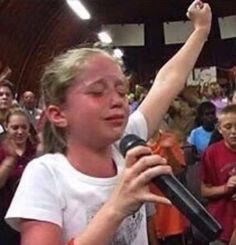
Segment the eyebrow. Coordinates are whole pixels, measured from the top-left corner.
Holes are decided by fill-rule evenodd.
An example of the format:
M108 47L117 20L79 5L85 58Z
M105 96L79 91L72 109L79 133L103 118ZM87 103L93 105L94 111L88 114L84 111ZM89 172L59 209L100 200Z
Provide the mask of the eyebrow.
M109 83L109 79L100 78L96 80L91 82L85 86L89 87L97 84L106 84L108 80ZM128 81L124 76L124 79L121 79L117 78L113 81L115 81L115 86L120 86L120 85L124 86L123 85L125 86L127 83Z

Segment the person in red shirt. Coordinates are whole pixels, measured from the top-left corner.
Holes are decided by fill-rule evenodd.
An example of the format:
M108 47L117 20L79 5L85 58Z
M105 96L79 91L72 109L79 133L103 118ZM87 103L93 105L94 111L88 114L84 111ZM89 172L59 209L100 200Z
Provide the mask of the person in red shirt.
M218 221L222 226L223 230L219 238L221 244L227 244L230 242L234 228L234 224L236 212L236 203L233 197L236 192L236 121L236 105L227 105L219 115L218 128L223 137L223 140L209 146L204 153L202 157L202 179L201 190L203 197L207 198L208 202L208 210Z
M35 156L36 150L35 151L36 146L32 145L29 139L29 134L30 124L29 119L26 114L23 110L19 108L14 109L10 110L6 118L5 126L6 132L4 138L0 144L0 245L20 245L20 238L18 233L13 230L5 223L4 218L5 215L20 179L25 167L30 160Z

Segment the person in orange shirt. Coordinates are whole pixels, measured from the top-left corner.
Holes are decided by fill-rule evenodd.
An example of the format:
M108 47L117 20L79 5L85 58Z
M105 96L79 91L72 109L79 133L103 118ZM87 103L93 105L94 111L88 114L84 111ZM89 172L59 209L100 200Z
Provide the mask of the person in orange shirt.
M156 209L158 210L154 216L154 228L157 236L161 245L170 245L168 244L183 245L184 243L184 239L183 234L186 229L188 225L186 218L172 205L168 205L156 204ZM153 136L151 141L148 142L154 154L158 154L166 158L168 163L170 164L172 168L174 173L180 176L183 171L185 167L185 163L184 156L183 152L181 148L181 143L179 139L178 135L175 131L169 130L162 133L158 132ZM151 191L159 195L163 195L156 186L152 185L150 187Z

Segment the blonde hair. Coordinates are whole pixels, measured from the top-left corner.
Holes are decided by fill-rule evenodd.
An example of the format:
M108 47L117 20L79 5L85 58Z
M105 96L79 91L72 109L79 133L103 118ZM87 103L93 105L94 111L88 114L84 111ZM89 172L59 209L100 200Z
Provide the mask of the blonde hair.
M6 116L5 123L8 124L10 120L11 116L16 115L24 116L26 118L29 125L30 127L30 119L26 112L21 108L19 107L13 107L15 108L11 108L8 112Z
M220 122L222 118L226 115L231 114L236 114L236 104L230 104L223 108L221 112L219 112L218 117L219 122Z
M77 77L84 68L83 66L88 59L89 58L94 55L100 55L105 56L110 59L115 63L120 66L120 62L108 53L103 50L96 48L76 48L70 50L63 54L55 58L52 63L47 66L41 80L41 86L43 99L46 106L51 104L59 106L64 104L66 99L66 93L69 87L73 85L76 75ZM65 129L57 127L51 123L52 122L47 121L44 126L43 137L44 151L45 153L50 152L60 152L64 153L66 149L66 134Z

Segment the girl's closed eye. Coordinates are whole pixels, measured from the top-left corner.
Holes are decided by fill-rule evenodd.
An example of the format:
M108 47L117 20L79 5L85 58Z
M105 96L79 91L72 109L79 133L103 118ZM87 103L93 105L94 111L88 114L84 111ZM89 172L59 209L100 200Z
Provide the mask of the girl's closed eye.
M94 96L99 96L103 95L104 90L91 90L93 91L89 91L89 95L90 94Z
M125 97L127 93L127 89L124 87L122 86L118 88L117 91L121 97Z
M99 83L100 84L95 84L87 89L87 93L95 96L99 96L103 95L103 94L105 91L105 86L103 84Z

